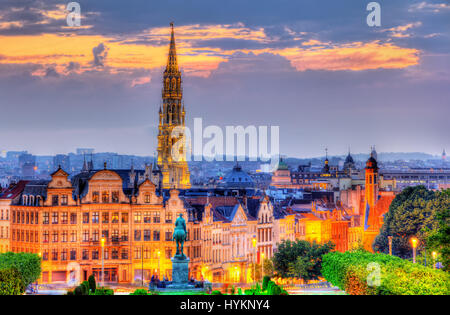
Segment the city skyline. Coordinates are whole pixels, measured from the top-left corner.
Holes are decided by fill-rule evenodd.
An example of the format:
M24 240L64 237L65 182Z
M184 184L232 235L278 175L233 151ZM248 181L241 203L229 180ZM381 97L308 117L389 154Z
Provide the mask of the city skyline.
M167 58L170 21L174 21L180 65L183 71L184 95L187 113L186 124L189 128L194 117L202 117L206 125L269 125L280 125L280 153L294 158L323 156L324 148L343 156L350 145L352 153L367 152L373 143L380 152L426 152L439 156L449 146L447 120L450 95L448 90L449 34L440 32L449 22L450 6L439 1L380 2L382 9L382 26L374 29L366 25L366 4L353 2L339 4L327 1L320 5L265 1L251 9L258 14L247 15L240 13L250 9L249 3L231 2L226 5L200 1L190 7L179 2L157 5L137 1L127 5L112 1L107 4L80 1L82 17L80 28L66 26L65 3L54 1L21 3L6 1L0 9L2 20L0 31L0 85L3 113L0 119L0 131L3 135L0 150L28 150L37 155L67 153L77 147L95 147L98 152L115 152L142 155L155 155L163 67Z

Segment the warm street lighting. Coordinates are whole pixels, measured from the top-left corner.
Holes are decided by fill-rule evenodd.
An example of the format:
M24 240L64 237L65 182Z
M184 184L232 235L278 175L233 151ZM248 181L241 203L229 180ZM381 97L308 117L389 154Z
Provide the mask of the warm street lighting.
M263 271L264 260L265 254L263 253L261 253L261 269L262 279L264 276L264 269Z
M159 249L157 253L158 259L158 278L160 278L160 256L161 254Z
M101 275L101 279L102 287L104 287L104 252L105 238L102 237L101 240L102 256L102 260Z
M416 249L419 241L418 240L416 237L412 237L411 239L411 243L413 248L413 263L416 263Z

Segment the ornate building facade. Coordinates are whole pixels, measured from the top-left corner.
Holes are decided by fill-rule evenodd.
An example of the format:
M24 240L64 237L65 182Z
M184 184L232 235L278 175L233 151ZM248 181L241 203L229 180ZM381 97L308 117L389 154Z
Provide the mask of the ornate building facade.
M171 22L171 36L170 45L167 63L163 76L162 103L162 109L160 106L159 113L158 154L158 165L162 174L162 188L167 189L187 189L191 187L190 180L190 175L186 158L186 140L184 136L185 118L185 109L181 99L183 95L181 73L178 66L173 25Z

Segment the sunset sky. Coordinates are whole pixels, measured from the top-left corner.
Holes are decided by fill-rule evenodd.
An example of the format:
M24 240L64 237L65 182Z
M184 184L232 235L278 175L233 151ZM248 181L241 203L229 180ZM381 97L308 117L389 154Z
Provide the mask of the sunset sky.
M395 0L381 1L381 27L369 27L366 22L368 0L271 0L248 0L138 1L100 0L79 1L82 15L80 27L69 27L66 22L66 1L1 0L0 8L0 150L26 150L40 155L72 152L78 147L93 147L98 152L110 151L128 154L149 155L155 152L159 105L161 101L162 73L168 51L169 23L174 22L178 56L184 79L184 99L189 127L194 117L202 117L204 125L275 125L280 126L280 149L282 154L298 157L322 156L326 146L332 155L345 154L350 146L352 152L367 152L372 144L381 152L425 152L439 155L444 147L450 152L450 6L447 0L425 1Z

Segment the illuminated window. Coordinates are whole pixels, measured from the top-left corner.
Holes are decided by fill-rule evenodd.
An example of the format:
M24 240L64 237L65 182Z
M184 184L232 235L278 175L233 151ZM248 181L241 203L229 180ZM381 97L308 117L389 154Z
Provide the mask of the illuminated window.
M109 203L109 192L103 192L102 195L102 203Z
M118 212L114 212L112 215L112 219L111 222L114 223L118 223L119 221L119 214Z
M106 224L109 223L109 212L103 212L102 215L102 223Z
M141 212L138 212L134 213L134 223L141 223L141 218L142 220L141 216Z

